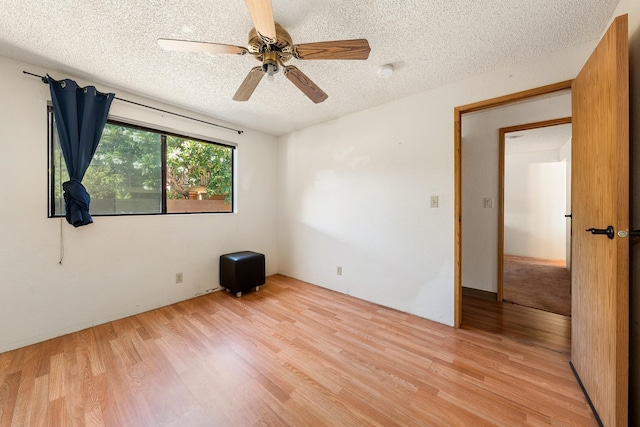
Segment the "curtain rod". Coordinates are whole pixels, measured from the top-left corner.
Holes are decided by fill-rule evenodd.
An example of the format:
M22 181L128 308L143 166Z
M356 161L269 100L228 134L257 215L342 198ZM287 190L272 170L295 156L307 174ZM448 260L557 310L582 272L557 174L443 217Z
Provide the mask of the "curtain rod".
M195 118L180 114L158 108L140 103L121 98L114 96L114 99L132 104L154 110L195 121L218 127L237 132L238 134L242 134L244 131L214 123ZM43 76L29 72L23 70L23 73L29 75L40 78L44 84L48 84L48 80L46 76Z

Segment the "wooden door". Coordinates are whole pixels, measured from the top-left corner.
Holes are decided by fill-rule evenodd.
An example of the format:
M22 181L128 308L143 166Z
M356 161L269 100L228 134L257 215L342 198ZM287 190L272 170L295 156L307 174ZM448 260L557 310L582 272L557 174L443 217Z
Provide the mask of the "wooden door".
M572 346L572 365L604 426L626 426L628 422L628 351L629 239L623 236L629 225L629 109L628 32L627 15L615 19L572 85L573 134L572 145ZM592 228L605 229L609 226L614 228L611 238L605 234L593 234L585 230Z

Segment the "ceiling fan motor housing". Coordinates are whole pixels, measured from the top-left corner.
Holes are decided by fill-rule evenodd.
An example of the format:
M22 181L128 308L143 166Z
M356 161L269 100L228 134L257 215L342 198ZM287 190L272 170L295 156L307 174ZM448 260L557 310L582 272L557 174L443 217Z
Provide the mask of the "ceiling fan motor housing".
M272 59L269 53L275 53L276 66L278 62L284 63L291 59L293 55L292 48L293 44L291 36L276 21L275 25L276 31L276 39L275 43L269 44L262 39L256 29L254 27L249 33L249 39L247 48L250 54L263 63L263 68L266 63Z

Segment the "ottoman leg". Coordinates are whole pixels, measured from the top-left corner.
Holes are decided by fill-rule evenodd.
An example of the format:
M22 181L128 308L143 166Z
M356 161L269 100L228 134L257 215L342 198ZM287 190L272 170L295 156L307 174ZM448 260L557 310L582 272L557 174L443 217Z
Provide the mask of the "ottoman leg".
M259 286L256 286L255 289L256 292L259 291Z
M242 292L236 292L236 297L241 297L242 296Z

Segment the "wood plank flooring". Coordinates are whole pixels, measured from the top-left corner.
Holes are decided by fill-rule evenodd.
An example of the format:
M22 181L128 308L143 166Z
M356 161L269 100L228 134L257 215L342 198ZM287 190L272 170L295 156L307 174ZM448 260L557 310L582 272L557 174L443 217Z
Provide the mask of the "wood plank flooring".
M222 291L8 352L0 354L0 426L74 425L79 426L499 426L597 425L568 364L568 355L526 344L483 330L458 330L282 276L271 276L258 293L248 293L239 298Z
M571 350L571 317L523 306L507 303L503 303L467 295L463 295L463 315L462 327L468 329L481 329L518 340L529 344L546 348L569 355Z

